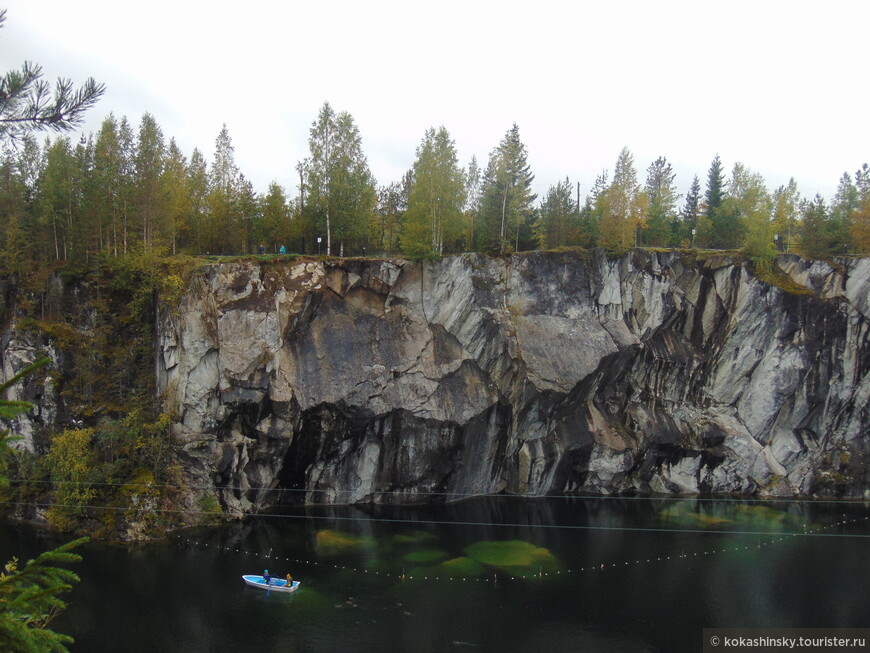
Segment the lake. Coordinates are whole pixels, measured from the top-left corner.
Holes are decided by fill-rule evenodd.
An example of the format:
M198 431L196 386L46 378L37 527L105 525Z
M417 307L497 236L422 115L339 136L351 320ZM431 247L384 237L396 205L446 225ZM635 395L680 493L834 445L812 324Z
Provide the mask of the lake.
M697 499L488 497L429 507L310 508L250 518L242 522L175 533L167 542L126 546L96 542L80 549L85 559L74 568L83 579L67 597L70 606L52 626L77 638L72 651L307 651L698 651L704 627L870 627L870 511L867 503L792 501L773 502ZM0 555L25 559L63 541L26 525L4 523L0 535ZM268 593L244 585L240 575L266 569L282 577L289 572L303 584L295 594Z

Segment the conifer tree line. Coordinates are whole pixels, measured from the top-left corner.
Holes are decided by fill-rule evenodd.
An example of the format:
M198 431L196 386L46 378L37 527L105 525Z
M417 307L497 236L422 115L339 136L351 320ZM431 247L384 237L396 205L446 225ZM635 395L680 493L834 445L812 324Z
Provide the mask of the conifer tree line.
M695 176L685 196L677 192L675 171L664 156L655 160L641 176L627 147L619 153L612 170L602 170L582 200L568 176L554 184L540 198L531 190L534 177L517 124L509 127L482 167L473 156L466 166L460 165L454 140L444 126L427 129L416 149L413 165L401 179L379 185L370 172L359 129L351 115L324 104L310 126L308 156L295 164L299 185L289 190L274 182L258 193L236 164L232 140L226 125L218 132L210 160L197 148L188 157L147 112L135 127L124 117L106 116L97 132L74 139L64 133L39 143L30 135L6 147L0 167L0 246L6 271L61 262L86 264L94 256L122 257L140 252L230 255L285 251L305 254L438 256L466 250L498 254L542 248L601 247L614 254L636 246L741 249L754 258L770 257L778 251L796 251L815 258L847 253L870 254L870 170L866 163L853 174L844 173L832 201L802 197L794 180L771 191L760 175L738 161L728 173L717 154L703 181Z

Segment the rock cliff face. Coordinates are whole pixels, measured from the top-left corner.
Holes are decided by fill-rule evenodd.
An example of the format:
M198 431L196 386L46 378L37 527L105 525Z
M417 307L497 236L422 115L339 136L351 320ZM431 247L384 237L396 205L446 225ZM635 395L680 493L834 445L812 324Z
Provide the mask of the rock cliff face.
M417 501L505 491L528 495L567 492L737 493L766 495L863 494L870 485L866 464L870 394L870 260L841 260L836 266L783 256L778 265L812 294L790 294L758 280L740 262L723 257L687 262L676 253L636 252L615 260L596 253L537 253L500 259L468 254L433 262L342 260L279 264L229 263L206 268L194 281L179 306L161 310L157 348L158 387L175 418L173 434L183 448L187 475L193 485L212 488L228 512L241 513L279 503Z

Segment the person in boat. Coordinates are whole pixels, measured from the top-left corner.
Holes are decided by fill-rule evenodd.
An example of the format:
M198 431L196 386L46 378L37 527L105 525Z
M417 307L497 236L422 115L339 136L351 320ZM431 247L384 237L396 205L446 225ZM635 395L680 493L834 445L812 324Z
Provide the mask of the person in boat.
M263 573L263 578L265 582L267 585L271 585L272 579L272 575L270 575L268 569L266 569Z
M286 576L286 587L290 588L291 586L292 588L293 580L291 574L288 573Z

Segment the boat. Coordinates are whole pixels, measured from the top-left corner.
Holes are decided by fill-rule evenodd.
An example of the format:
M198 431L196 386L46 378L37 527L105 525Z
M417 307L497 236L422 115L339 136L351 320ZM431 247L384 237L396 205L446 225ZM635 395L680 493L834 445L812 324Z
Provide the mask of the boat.
M268 584L262 575L243 575L242 577L245 583L249 586L270 591L289 593L297 590L301 583L295 580L288 586L287 580L273 577Z

